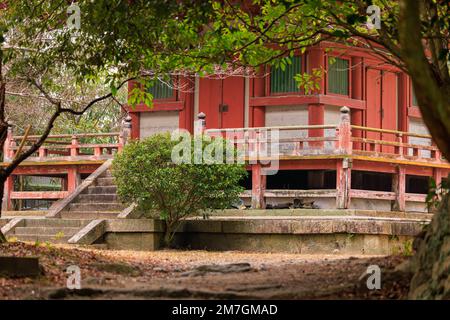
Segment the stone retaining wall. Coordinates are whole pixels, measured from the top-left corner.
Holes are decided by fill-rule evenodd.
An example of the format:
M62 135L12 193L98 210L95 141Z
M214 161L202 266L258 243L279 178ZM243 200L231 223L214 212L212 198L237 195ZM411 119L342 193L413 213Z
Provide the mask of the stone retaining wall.
M175 245L182 248L214 250L234 250L268 252L282 252L312 254L331 254L335 253L352 254L377 254L410 253L413 237L422 230L425 221L415 220L410 220L345 217L313 217L283 218L279 217L267 218L251 218L241 219L234 217L221 217L208 220L192 219L183 222L174 240ZM165 224L158 220L127 219L107 220L106 233L95 243L106 243L109 248L114 249L147 250L156 250L160 248Z

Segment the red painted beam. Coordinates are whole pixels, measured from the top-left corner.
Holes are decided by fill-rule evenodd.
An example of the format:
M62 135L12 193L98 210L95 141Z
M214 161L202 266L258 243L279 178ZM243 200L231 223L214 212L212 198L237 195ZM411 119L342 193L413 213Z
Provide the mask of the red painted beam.
M250 98L249 104L254 107L261 106L277 106L309 104L323 104L337 106L347 106L353 109L365 109L366 105L365 101L332 95L290 95L288 96L277 96L255 97Z
M134 108L130 106L126 106L126 108L130 113L141 112L145 112L166 111L179 111L184 109L185 103L184 101L159 101L155 100L153 103L153 107L151 108L144 104L139 104L134 107Z

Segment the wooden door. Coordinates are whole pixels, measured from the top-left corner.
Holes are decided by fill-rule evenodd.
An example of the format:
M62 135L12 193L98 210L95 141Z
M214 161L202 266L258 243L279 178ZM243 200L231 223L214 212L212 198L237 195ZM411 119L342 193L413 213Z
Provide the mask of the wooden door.
M244 77L230 77L225 79L210 79L204 78L200 79L199 98L199 109L206 114L206 122L207 128L242 128L244 125Z
M397 130L397 76L395 73L374 69L366 69L366 95L367 99L366 120L366 126L369 127L390 130ZM368 132L366 136L369 139L389 141L396 141L396 137L395 134L388 133ZM387 153L394 153L394 147L385 145L376 147L375 151ZM370 150L367 146L366 150Z
M382 72L381 101L381 128L388 130L398 130L398 120L397 89L397 74L390 72ZM381 133L381 139L385 141L396 141L396 135L391 133ZM396 149L392 146L382 146L382 152L389 153L394 153Z

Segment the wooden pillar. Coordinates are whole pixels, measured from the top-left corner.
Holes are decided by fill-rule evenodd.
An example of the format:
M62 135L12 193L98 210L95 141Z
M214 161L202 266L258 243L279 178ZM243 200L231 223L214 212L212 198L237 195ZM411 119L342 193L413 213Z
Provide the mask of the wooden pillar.
M398 80L398 130L408 132L409 126L408 112L409 88L409 83L407 75L404 73L400 73ZM401 138L403 143L408 143L408 136L402 136ZM405 147L402 151L403 155L407 155L408 150Z
M139 139L140 137L140 113L134 112L130 112L129 114L131 118L131 139Z
M252 194L251 205L253 209L261 209L265 208L265 202L264 195L266 187L266 175L262 175L262 169L261 164L252 164Z
M341 160L338 158L336 166L336 207L339 209L345 209L349 208L350 204L351 175L351 168L352 160L348 157L346 157ZM341 153L350 156L352 153L351 130L350 119L350 109L347 107L341 107L340 123L337 131L338 137L338 148Z
M339 209L348 209L350 206L350 200L351 178L351 161L348 157L343 159L338 159L336 163L336 207Z
M324 125L324 105L322 104L309 104L308 107L308 124L311 125ZM308 132L308 136L311 137L323 137L324 133L324 129L309 129ZM322 146L323 146L323 142L310 142L311 146L318 148Z
M257 77L253 78L251 82L253 90L250 90L250 94L255 97L262 97L266 95L266 77L264 77L265 71L263 67L258 70ZM251 107L250 118L250 126L255 127L265 127L265 106L255 106Z
M393 179L392 188L395 193L395 200L392 209L395 211L405 211L406 200L405 196L406 190L406 179L405 168L402 166L397 166L396 168L396 172L393 176Z
M265 125L265 107L261 106L256 106L258 107L253 107L253 127L264 127Z
M4 192L2 206L2 211L7 211L12 209L12 205L11 194L14 190L14 185L13 183L14 175L11 174L7 179L4 185Z
M80 183L81 181L81 179L76 167L74 167L68 169L67 178L67 190L69 193L74 191Z
M436 184L436 187L440 187L439 186L442 181L442 169L440 168L433 168L433 178Z
M326 57L324 49L318 46L309 48L307 56L308 60L307 64L308 68L307 70L311 75L314 69L324 71L323 75L319 81L319 88L313 90L313 94L325 94L325 78L326 80L325 71L325 61Z

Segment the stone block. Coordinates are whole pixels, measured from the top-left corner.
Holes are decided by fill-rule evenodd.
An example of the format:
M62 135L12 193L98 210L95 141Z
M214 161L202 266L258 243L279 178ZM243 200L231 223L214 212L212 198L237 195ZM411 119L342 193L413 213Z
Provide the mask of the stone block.
M16 257L0 256L0 274L12 277L34 277L40 275L41 271L39 264L39 259L36 257Z

